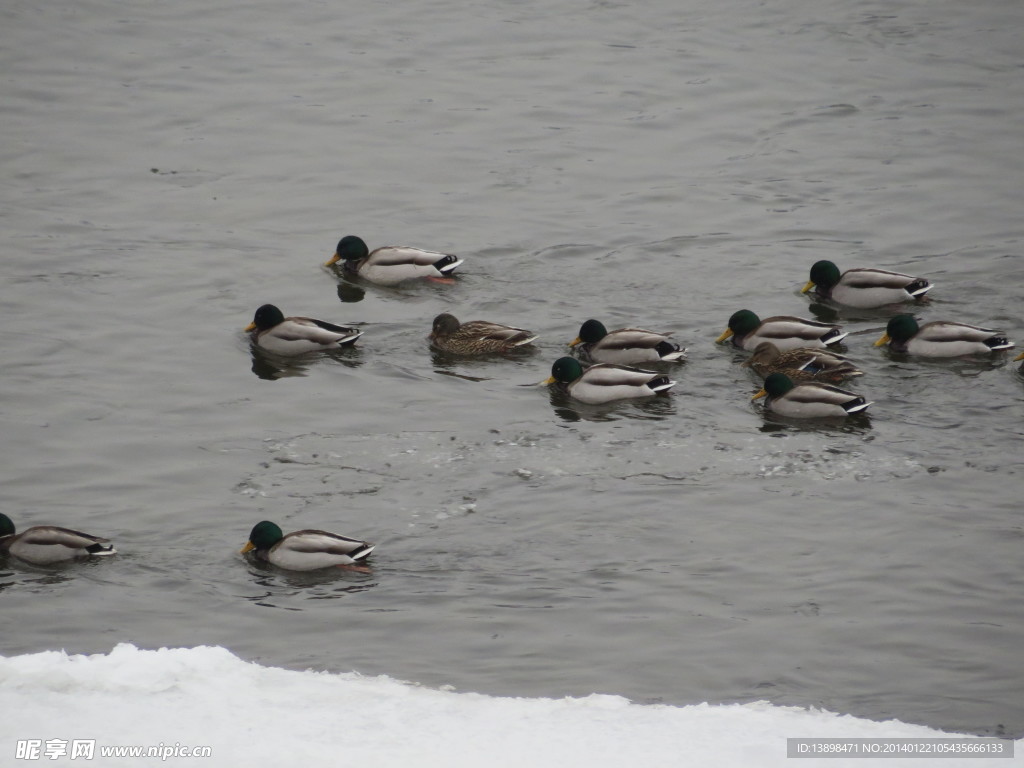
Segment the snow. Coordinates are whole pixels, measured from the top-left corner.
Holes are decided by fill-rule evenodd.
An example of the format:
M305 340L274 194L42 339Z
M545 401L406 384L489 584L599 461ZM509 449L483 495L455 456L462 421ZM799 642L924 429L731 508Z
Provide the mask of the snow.
M431 768L553 766L568 768L619 763L649 766L763 766L867 768L889 758L787 758L787 738L886 738L954 736L921 726L894 721L876 722L850 716L760 702L742 705L639 705L612 694L558 699L506 698L430 689L388 678L271 668L242 660L220 647L144 650L122 643L106 654L70 655L55 650L0 659L0 765L206 765L224 767L368 765ZM95 755L91 761L81 754L18 755L18 742L57 740L95 740ZM129 746L210 747L210 756L100 757L100 747ZM1022 766L1024 739L1017 742L1014 759L944 758L938 763L946 768ZM930 765L934 760L915 759L895 765Z

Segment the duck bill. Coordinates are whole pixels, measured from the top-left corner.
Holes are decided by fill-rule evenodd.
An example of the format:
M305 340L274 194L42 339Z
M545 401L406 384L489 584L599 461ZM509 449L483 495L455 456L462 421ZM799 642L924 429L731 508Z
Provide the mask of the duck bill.
M245 554L255 549L255 545L250 541L240 550L240 554Z
M717 338L715 343L721 343L733 336L733 331L728 328Z
M325 262L324 266L331 266L338 262L342 257L336 252L327 262Z
M815 285L814 281L808 281L801 290L801 293L804 294L810 291Z
M764 397L768 394L766 390L762 388L762 389L757 392L750 400L757 400Z
M546 379L538 383L538 387L539 386L549 385L557 383L557 381L554 376L551 376Z
M250 332L256 330L256 326L255 322L251 322L248 326L245 327L244 332Z
M570 347L574 347L582 343L583 343L581 337L577 337L567 345Z
M1024 360L1024 352L1021 353L1021 354L1014 358L1014 362L1022 360Z
M876 341L873 346L877 347L882 346L890 342L891 338L888 333L884 333L881 338Z

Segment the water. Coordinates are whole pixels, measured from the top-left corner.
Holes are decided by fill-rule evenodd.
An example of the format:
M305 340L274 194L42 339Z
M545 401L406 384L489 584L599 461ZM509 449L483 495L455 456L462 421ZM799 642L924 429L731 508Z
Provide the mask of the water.
M1021 735L1019 454L1024 378L1010 364L905 361L873 347L886 313L842 314L850 353L867 373L854 387L875 401L868 417L839 426L775 423L748 402L755 388L739 352L712 344L733 310L827 316L798 291L815 259L924 274L937 284L922 315L995 326L1022 343L1019 188L1022 177L1020 5L1008 3L689 3L356 4L342 13L315 2L229 6L93 3L64 7L8 4L2 15L4 305L3 508L20 527L52 521L115 538L118 558L44 571L12 561L2 565L3 652L105 652L122 640L146 648L216 644L262 664L375 674L499 695L553 696L615 693L643 703L771 701L979 734ZM672 398L581 408L536 386L586 318L672 331L691 351ZM287 574L244 562L237 554L253 523L267 517L287 528L323 527L378 542L373 574ZM320 265L347 232L377 244L409 244L457 253L467 261L455 286L366 287L360 302ZM252 351L239 329L264 302L366 330L358 350L285 365ZM465 362L431 355L424 337L440 311L527 327L542 334L534 354Z

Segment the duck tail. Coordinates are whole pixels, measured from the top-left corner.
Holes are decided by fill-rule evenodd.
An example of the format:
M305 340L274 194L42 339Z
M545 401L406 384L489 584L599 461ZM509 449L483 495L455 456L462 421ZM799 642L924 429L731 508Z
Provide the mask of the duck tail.
M671 379L667 376L658 376L650 380L647 385L651 389L655 392L659 392L666 391L675 385L677 382Z
M448 254L434 263L433 265L437 270L443 274L448 274L456 269L460 265L464 262L455 255Z
M662 341L657 344L655 348L662 361L667 362L683 361L686 357L686 349L677 344L667 341Z
M863 396L858 396L858 397L846 403L842 406L847 413L850 414L857 413L863 411L873 404L873 403L866 400Z
M1003 350L1012 348L1016 345L1004 336L994 336L985 340L984 343L994 351Z
M513 342L512 347L517 347L525 345L530 343L536 340L540 335L533 335Z
M905 286L905 289L908 294L916 298L922 296L930 290L933 286L926 278L918 278Z
M367 543L363 543L361 546L348 553L348 556L354 560L361 560L366 558L375 549L375 545Z
M821 342L828 346L839 343L841 341L849 334L837 327L820 337Z
M354 330L351 334L343 338L338 340L337 345L340 347L345 347L353 345L357 339L358 339L363 335L363 331L359 330Z

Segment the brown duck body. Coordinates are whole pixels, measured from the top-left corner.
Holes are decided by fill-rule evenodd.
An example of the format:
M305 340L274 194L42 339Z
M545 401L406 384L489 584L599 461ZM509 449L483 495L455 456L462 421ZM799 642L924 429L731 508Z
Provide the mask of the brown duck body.
M444 313L434 318L432 331L429 338L433 346L440 351L454 354L475 355L507 352L530 343L538 336L529 330L482 320L477 320L461 323L451 314Z
M785 373L794 383L814 382L837 383L864 374L847 357L827 350L804 347L782 351L771 342L765 341L757 345L752 356L743 365L752 368L762 379L773 373Z

